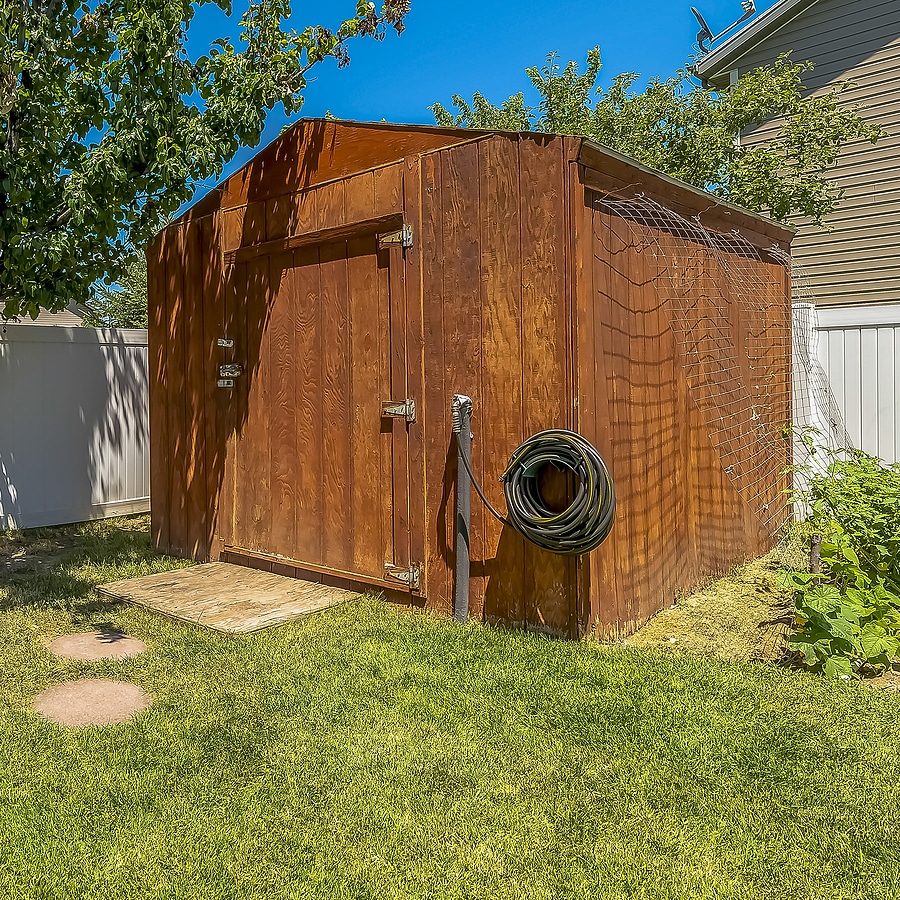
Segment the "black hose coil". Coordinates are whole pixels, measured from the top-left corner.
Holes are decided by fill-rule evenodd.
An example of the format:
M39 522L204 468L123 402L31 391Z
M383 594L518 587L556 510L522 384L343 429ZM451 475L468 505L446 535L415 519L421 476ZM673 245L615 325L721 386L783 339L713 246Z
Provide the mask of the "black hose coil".
M609 470L596 449L582 436L568 430L556 429L538 433L525 441L515 450L506 469L499 479L503 482L508 513L505 519L489 502L473 472L465 454L460 455L476 490L485 506L500 521L511 526L531 542L551 552L562 555L578 555L590 552L606 539L613 525L616 503L614 486ZM557 511L549 508L540 492L538 473L547 463L567 469L574 474L576 483L575 498L565 510Z
M560 555L578 555L587 553L599 546L609 534L613 524L616 504L614 485L607 466L596 449L582 436L568 430L556 429L541 432L529 438L515 450L502 477L507 507L507 521L528 540L545 549ZM541 495L537 474L547 463L571 471L575 477L575 494L569 507L559 512L549 508Z

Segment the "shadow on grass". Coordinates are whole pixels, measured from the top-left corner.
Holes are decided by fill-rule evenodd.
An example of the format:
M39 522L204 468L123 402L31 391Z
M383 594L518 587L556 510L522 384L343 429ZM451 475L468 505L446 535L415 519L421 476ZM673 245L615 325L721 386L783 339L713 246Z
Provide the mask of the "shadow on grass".
M0 534L0 611L25 607L41 609L64 609L76 615L91 615L115 605L94 595L95 587L110 581L139 576L182 566L185 562L157 553L150 545L148 515Z

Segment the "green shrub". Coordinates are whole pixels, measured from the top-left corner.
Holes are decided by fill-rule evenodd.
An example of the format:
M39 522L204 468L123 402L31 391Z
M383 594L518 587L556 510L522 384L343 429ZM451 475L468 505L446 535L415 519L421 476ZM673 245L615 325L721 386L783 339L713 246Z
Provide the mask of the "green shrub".
M799 498L811 507L809 526L822 536L820 573L793 571L786 575L786 582L794 591L796 632L787 640L806 666L837 676L872 673L889 667L900 651L900 465L888 466L860 450L843 451L843 458L832 462L825 474L811 478L808 489Z

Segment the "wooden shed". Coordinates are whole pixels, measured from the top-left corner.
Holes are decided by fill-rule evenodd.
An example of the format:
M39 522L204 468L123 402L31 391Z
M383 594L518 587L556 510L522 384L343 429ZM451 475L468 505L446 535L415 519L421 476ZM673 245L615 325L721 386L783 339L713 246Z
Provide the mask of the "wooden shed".
M470 609L473 617L570 636L625 634L702 579L768 549L788 516L785 429L790 423L790 279L784 264L792 232L581 139L529 133L486 133L444 128L302 120L163 231L149 249L152 531L154 546L175 556L236 562L308 579L382 590L387 596L449 613L453 594L455 449L449 407L456 392L474 399L472 463L493 504L504 509L499 477L520 441L546 428L569 428L590 439L610 467L619 500L609 539L586 557L559 557L530 544L472 500ZM628 200L651 202L727 238L716 247L629 213ZM384 401L415 404L415 416L384 415ZM676 309L699 312L690 329L672 313ZM767 304L742 302L751 293Z

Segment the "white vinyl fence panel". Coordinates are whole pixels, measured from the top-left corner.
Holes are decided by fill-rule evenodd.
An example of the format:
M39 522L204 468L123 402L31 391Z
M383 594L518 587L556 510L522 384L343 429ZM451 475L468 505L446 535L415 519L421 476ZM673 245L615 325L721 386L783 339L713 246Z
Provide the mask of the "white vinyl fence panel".
M900 399L900 303L869 306L818 308L818 357L828 377L832 391L843 414L845 424L853 445L889 463L900 461L900 410L896 407Z
M99 329L11 324L0 327L0 529L23 528L80 521L149 510L149 454L147 330L143 329Z

